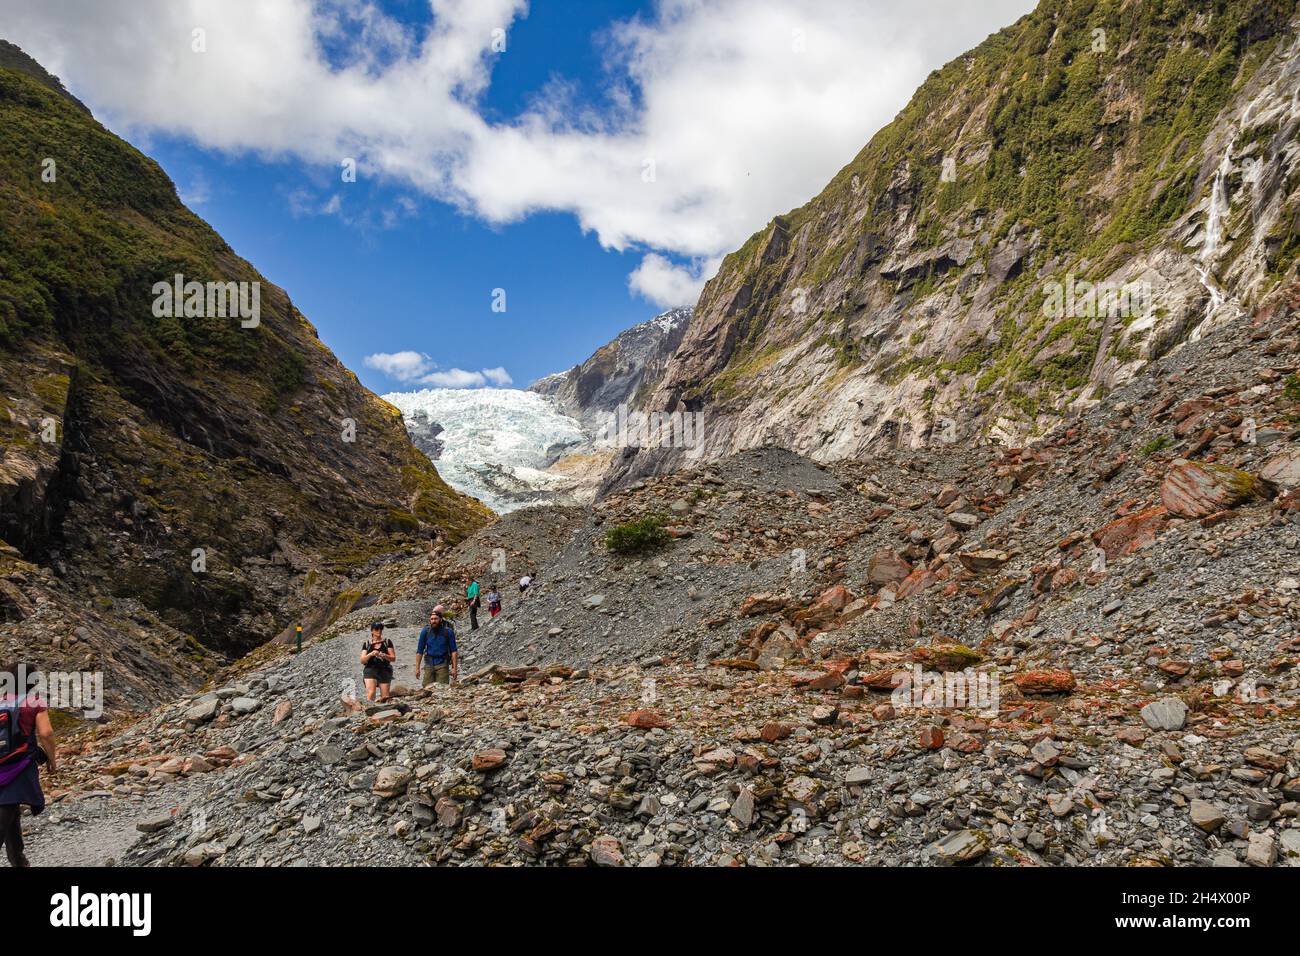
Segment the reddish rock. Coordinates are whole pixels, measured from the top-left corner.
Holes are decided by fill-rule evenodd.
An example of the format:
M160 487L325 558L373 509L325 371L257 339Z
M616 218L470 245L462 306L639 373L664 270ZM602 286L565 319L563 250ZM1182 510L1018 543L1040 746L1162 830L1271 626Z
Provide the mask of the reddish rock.
M852 658L835 658L824 662L822 666L827 670L836 672L842 675L856 668L857 662Z
M1077 582L1079 576L1076 570L1067 567L1059 569L1052 574L1048 586L1051 591L1058 591L1068 587Z
M832 690L844 685L845 679L841 674L831 671L815 675L807 674L797 676L792 680L792 684L796 689L809 690Z
M1155 541L1167 524L1168 514L1166 507L1158 506L1123 517L1110 523L1093 533L1093 540L1105 553L1108 560L1114 560L1131 554Z
M878 720L892 720L896 715L895 708L890 704L881 704L872 709L873 717Z
M293 708L292 700L282 700L275 708L271 722L272 726L278 725L288 718L292 714Z
M870 560L867 577L870 583L878 586L900 581L906 578L911 571L911 565L900 555L891 549L883 549L874 553Z
M972 734L967 734L963 733L956 736L949 743L949 747L954 750L959 752L968 754L975 753L982 751L985 743L978 737Z
M1267 483L1241 470L1213 463L1197 463L1179 460L1173 466L1162 484L1160 491L1162 503L1170 514L1188 518L1203 518L1253 499L1264 493Z
M897 675L904 672L888 669L873 672L861 675L859 679L862 684L869 689L881 691L890 691L897 687Z
M912 659L927 669L937 670L946 672L959 671L978 665L983 661L983 655L963 645L952 643L948 643L914 648L911 653Z
M768 743L774 743L790 736L792 732L790 727L779 722L768 722L762 729L760 735L763 740Z
M1161 671L1174 677L1183 677L1190 671L1191 665L1186 662L1170 660L1166 660L1159 663L1156 667Z
M1067 693L1075 688L1076 682L1072 673L1067 670L1033 670L1019 673L1013 676L1013 683L1024 694L1046 694Z
M1129 726L1131 727L1124 727L1117 731L1115 736L1122 741L1136 747L1141 745L1146 740L1146 732L1137 727Z
M911 572L898 586L896 593L896 600L901 600L924 589L935 579L935 574L928 569L921 567Z
M942 748L944 744L944 735L940 728L932 726L926 726L921 729L919 736L919 741L921 748L929 750L937 750Z
M761 593L748 596L742 603L738 614L745 617L776 612L782 610L788 605L788 599L771 593Z
M498 769L506 763L507 756L504 750L494 748L479 752L472 757L472 766L475 771L485 773Z
M959 561L967 570L977 573L1000 568L1010 560L1010 555L1004 551L988 549L963 552L957 555Z
M592 841L590 854L593 863L598 866L607 867L620 867L625 865L624 859L619 842L615 837L608 835L600 835Z
M1268 461L1261 471L1261 477L1268 481L1286 489L1293 489L1300 488L1300 450L1281 453Z
M648 710L635 710L623 716L622 721L630 726L642 729L666 728L670 725L667 720L659 714Z
M836 585L826 590L806 609L795 614L792 619L802 630L823 629L828 628L836 622L840 613L853 599L851 594L844 586Z

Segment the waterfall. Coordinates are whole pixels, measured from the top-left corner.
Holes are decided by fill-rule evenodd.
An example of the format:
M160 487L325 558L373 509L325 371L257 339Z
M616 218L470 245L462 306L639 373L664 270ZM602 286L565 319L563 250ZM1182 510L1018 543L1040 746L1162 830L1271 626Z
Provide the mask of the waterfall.
M1212 267L1217 257L1222 238L1225 214L1229 209L1226 194L1226 179L1231 170L1232 162L1232 149L1235 144L1235 138L1230 142L1217 169L1212 186L1206 229L1206 234L1201 253L1202 262L1208 268Z
M1213 315L1225 304L1226 296L1214 277L1213 268L1219 256L1224 236L1225 224L1231 210L1230 201L1227 194L1227 180L1232 168L1232 156L1237 136L1235 132L1228 143L1214 177L1209 202L1204 238L1199 258L1200 264L1196 270L1202 285L1209 294L1209 302L1202 320L1191 334L1190 341L1197 341L1201 336L1203 328Z

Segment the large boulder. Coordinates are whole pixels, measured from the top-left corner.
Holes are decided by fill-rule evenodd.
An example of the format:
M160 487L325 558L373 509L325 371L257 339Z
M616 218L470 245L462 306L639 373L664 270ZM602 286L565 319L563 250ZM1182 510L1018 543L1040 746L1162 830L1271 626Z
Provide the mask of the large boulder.
M1214 463L1197 463L1181 460L1175 462L1162 484L1160 491L1162 503L1171 514L1186 518L1203 518L1267 494L1269 483L1242 470Z

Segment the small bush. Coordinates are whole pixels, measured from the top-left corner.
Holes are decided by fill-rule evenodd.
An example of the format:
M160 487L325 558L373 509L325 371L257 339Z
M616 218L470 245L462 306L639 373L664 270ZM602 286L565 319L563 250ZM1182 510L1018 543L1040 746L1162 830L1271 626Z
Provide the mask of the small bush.
M1171 438L1166 435L1162 435L1143 446L1140 451L1143 457L1149 457L1157 452L1162 450L1173 443Z
M644 554L666 546L671 539L664 527L664 519L657 515L651 515L641 519L611 528L605 535L605 544L610 551L620 554Z

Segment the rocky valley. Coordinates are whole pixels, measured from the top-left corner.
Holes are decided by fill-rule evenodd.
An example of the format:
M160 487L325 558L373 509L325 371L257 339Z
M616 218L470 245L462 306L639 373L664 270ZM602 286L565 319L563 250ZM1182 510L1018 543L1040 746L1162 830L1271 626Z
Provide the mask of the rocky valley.
M51 806L27 825L36 866L639 866L1291 867L1300 865L1300 27L1293 2L1142 3L1042 1L1036 10L936 72L815 200L773 222L725 260L693 309L673 310L623 333L584 362L521 391L371 393L332 355L294 304L185 207L159 166L99 125L53 76L8 43L0 54L0 648L46 668L104 672L109 706L98 721L60 713L62 774L46 783ZM158 307L156 285L177 277L258 285L259 307L212 320ZM413 668L420 627L440 603L457 630L460 674L452 686L419 687ZM698 442L629 446L608 432L620 412L701 416ZM392 698L367 701L357 654L376 621L396 645ZM469 578L502 593L503 612L471 627L464 589Z

